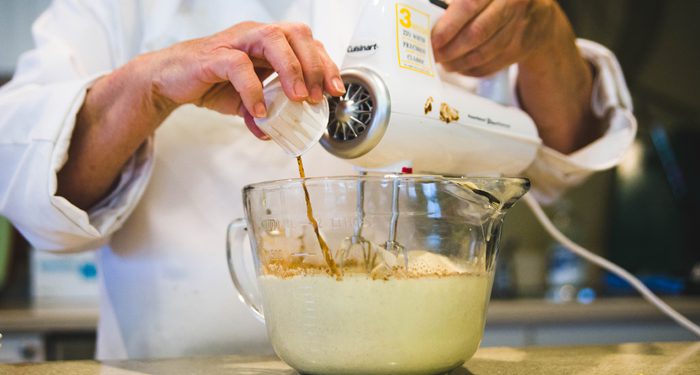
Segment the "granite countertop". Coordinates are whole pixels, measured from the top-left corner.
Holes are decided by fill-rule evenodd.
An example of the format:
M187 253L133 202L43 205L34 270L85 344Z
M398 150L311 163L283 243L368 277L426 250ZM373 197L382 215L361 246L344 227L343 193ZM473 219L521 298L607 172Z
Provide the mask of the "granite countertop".
M700 374L700 342L688 342L684 343L633 343L603 346L578 346L511 348L481 348L472 359L461 368L452 371L450 375L507 374L537 374L542 375L555 374L559 375L574 374L627 374L631 375L668 374L680 375L687 374ZM296 372L277 359L228 356L221 357L110 362L82 361L52 362L33 364L0 365L0 373L4 375L54 375L63 374L80 375L91 374L114 375L163 374L173 375L192 374L294 375Z

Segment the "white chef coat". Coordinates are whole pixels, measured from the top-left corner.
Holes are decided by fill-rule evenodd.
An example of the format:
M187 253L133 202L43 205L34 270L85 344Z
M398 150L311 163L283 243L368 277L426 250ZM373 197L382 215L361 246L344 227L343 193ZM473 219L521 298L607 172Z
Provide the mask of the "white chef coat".
M66 161L75 118L88 88L94 80L142 53L196 37L207 35L247 19L268 22L284 20L308 23L339 64L361 7L359 1L283 0L257 1L235 0L56 0L32 27L37 47L21 57L14 79L0 90L0 209L37 248L50 251L73 251L98 248L101 281L101 299L97 356L101 359L272 352L263 327L237 298L229 277L224 254L226 225L242 213L241 188L248 183L297 176L296 164L272 142L258 142L238 118L187 105L175 111L126 165L116 190L87 213L56 194L56 173ZM616 58L602 46L583 40L577 42L583 54L597 68L593 96L593 110L609 124L605 136L567 157L543 146L529 171L540 200L552 200L563 188L579 182L592 172L616 165L637 131L629 95ZM337 175L354 173L349 165L333 157L317 146L304 158L309 175Z

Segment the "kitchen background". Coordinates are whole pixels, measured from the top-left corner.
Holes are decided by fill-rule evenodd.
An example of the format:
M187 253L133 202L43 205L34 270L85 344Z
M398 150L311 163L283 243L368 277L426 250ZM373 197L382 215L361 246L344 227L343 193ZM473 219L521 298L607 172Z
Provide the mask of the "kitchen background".
M579 36L602 43L613 50L620 61L635 102L635 111L640 127L636 141L623 163L613 170L597 174L581 186L569 191L558 203L547 209L558 226L575 241L605 256L643 278L646 284L696 321L700 318L700 250L696 240L700 209L700 53L696 40L700 32L700 2L681 0L561 0L562 4ZM611 343L629 341L692 340L692 336L676 326L638 298L634 292L616 278L590 266L553 243L522 203L507 218L488 322L483 345L533 345L575 343ZM94 348L94 333L97 316L97 271L92 253L58 257L32 251L10 224L0 218L0 332L4 335L0 361L91 358ZM51 2L47 0L1 0L0 5L0 86L11 78L18 55L32 46L30 23Z

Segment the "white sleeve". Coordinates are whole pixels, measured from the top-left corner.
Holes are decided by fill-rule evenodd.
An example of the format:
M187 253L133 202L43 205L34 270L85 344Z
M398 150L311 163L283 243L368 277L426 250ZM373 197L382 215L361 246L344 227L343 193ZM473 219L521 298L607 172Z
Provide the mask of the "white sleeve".
M152 166L152 141L146 142L126 165L115 189L89 212L79 209L64 198L56 195L57 173L65 163L77 113L82 105L87 90L97 78L115 68L117 50L121 42L114 32L109 31L114 18L100 16L109 13L105 3L74 0L55 1L32 27L36 48L21 56L14 79L0 90L0 214L7 216L33 246L40 249L56 251L74 251L99 247L118 229L134 207L145 188Z
M525 172L532 181L532 192L539 201L546 204L556 200L567 188L581 183L594 172L611 168L618 164L633 141L637 130L637 123L632 111L632 101L619 64L612 52L597 43L579 39L577 45L584 58L593 65L596 70L591 99L592 111L597 118L607 123L606 130L603 136L569 155L565 155L545 146L541 147L535 160Z

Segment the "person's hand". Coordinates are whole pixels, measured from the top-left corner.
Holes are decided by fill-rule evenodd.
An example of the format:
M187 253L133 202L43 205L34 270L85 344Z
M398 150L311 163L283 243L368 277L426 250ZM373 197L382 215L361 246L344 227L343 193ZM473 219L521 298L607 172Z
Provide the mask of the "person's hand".
M128 160L174 109L183 104L191 103L226 114L238 114L244 116L249 130L260 139L270 139L255 124L251 116L266 117L266 111L261 81L275 70L278 74L284 91L291 100L317 102L322 100L324 90L332 95L342 95L345 90L337 68L319 42L314 40L308 26L300 24L264 24L253 22L244 22L211 36L179 43L171 47L141 55L95 81L87 92L83 105L77 115L72 135L68 159L57 175L58 183L56 194L64 197L80 208L87 209L108 194Z
M535 54L549 51L556 33L558 12L555 0L452 0L448 8L432 30L432 42L436 59L448 71L457 72L471 76L480 77L492 74L514 63L518 63Z
M291 99L297 101L307 100L314 103L321 102L324 90L332 95L342 95L345 91L338 69L328 55L320 42L314 40L309 26L297 23L265 24L254 22L244 22L211 36L180 43L166 49L139 57L149 61L142 66L155 67L151 73L155 100L170 107L190 102L225 114L237 114L247 117L246 123L253 134L262 139L270 139L255 126L250 117L266 117L266 112L261 81L274 71L278 73L285 94Z

